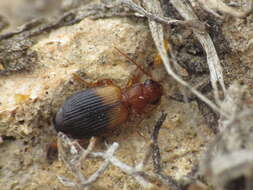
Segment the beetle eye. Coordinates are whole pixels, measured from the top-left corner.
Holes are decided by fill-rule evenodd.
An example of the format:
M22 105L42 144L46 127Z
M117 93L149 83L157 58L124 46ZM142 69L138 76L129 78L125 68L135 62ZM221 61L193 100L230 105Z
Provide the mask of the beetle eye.
M150 85L156 82L152 81L154 80L148 79L144 81L144 85Z
M158 98L158 99L152 102L150 102L150 104L155 105L156 105L161 102L160 101L161 98Z

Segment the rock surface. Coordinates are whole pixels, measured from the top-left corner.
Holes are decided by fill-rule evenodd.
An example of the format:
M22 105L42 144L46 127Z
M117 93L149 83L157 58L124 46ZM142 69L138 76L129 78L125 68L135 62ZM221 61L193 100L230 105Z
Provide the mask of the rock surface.
M201 115L195 102L187 104L172 100L168 97L178 91L178 86L169 76L165 76L161 65L149 67L156 53L148 27L144 21L124 18L116 18L92 20L87 18L74 25L60 28L52 32L41 35L31 49L37 53L38 59L32 71L17 73L7 76L0 76L0 134L2 138L0 145L0 189L9 190L72 189L62 185L57 178L57 176L73 177L65 166L58 160L49 163L46 157L47 145L57 137L51 121L57 110L67 97L76 92L87 87L87 86L74 79L73 74L77 74L87 81L91 83L101 79L112 79L116 85L124 88L131 77L136 71L136 66L129 62L113 48L116 47L120 49L139 63L144 65L146 69L156 74L164 88L164 94L160 104L152 112L146 113L139 117L135 117L121 126L117 132L106 137L106 143L118 142L120 146L117 155L120 160L130 165L134 165L142 159L149 142L150 134L156 121L163 112L167 112L168 116L160 132L159 141L162 157L162 166L165 173L179 179L190 171L193 165L197 164L199 156L203 150L206 143L212 138L213 134L207 127ZM226 53L223 60L228 84L235 79L245 80L250 86L252 51L252 15L247 24L238 20L234 22L228 21L224 23L223 28L225 39L229 41L233 51L239 53L231 57L233 53ZM131 177L125 174L118 168L110 166L94 185L94 189L141 189L138 183ZM102 162L98 160L87 160L84 167L85 175L91 175ZM102 139L97 145L95 151L101 151L106 149ZM147 167L148 172L152 172L151 161ZM235 32L230 27L240 30ZM247 75L242 74L248 69ZM175 34L180 40L180 34ZM141 76L142 81L146 76ZM0 7L4 7L1 2Z

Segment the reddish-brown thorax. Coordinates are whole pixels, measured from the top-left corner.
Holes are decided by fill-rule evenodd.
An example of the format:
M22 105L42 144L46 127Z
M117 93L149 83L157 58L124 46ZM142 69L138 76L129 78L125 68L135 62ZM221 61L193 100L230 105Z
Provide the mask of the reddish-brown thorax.
M129 111L140 114L144 112L145 107L149 104L154 104L158 103L161 97L162 93L162 88L160 84L152 80L147 80L143 83L138 83L122 92L122 103L127 107Z

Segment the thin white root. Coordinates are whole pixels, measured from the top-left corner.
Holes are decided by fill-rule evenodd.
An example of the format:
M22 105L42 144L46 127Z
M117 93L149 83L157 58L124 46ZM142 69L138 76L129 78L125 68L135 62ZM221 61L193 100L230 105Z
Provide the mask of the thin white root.
M108 148L105 152L92 152L95 144L95 138L91 139L87 149L86 150L81 147L77 141L72 140L62 133L58 133L58 140L59 158L72 173L74 176L74 181L61 176L58 176L59 181L66 186L70 187L74 187L80 189L89 189L92 184L99 178L108 167L110 163L111 164L121 169L125 173L131 176L136 179L139 184L143 187L149 189L155 186L146 178L148 177L152 177L144 172L144 168L148 161L151 155L151 151L149 148L146 153L144 159L140 163L133 167L126 164L122 162L114 156L114 154L118 148L119 144L115 142L111 145ZM91 158L100 158L105 159L97 171L87 178L83 176L81 165L88 157Z

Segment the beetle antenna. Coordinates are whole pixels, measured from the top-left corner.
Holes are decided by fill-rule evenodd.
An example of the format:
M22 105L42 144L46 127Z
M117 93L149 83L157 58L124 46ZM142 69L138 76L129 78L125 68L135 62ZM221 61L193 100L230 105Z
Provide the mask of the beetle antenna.
M81 83L82 83L87 86L89 87L92 85L90 83L86 81L76 73L72 73L72 76L74 79L75 80Z
M147 72L142 68L144 67L142 67L138 64L132 59L127 55L119 49L116 47L114 47L121 55L125 57L131 62L137 66L144 74L151 78L152 78L151 74Z

